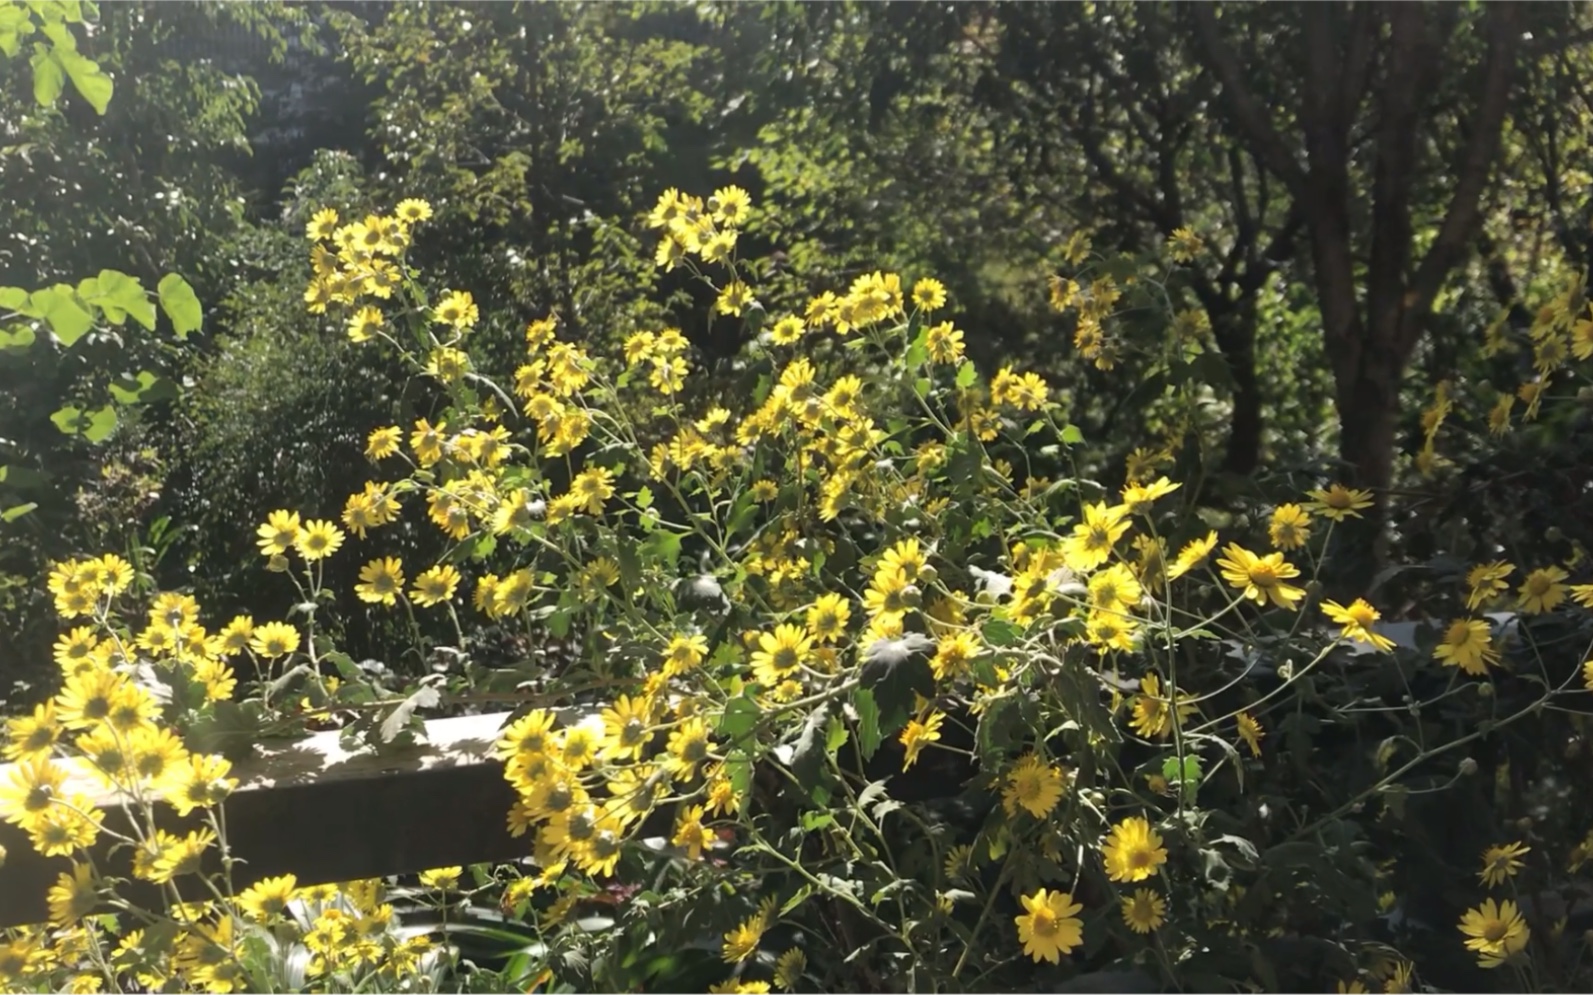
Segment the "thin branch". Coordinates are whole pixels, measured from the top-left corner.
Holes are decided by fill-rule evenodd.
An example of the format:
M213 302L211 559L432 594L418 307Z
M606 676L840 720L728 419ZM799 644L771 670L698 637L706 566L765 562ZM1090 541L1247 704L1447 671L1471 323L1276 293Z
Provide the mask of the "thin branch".
M1306 173L1278 132L1269 116L1245 84L1242 70L1233 52L1222 39L1212 3L1193 3L1186 8L1192 16L1203 60L1222 85L1223 93L1239 126L1270 169L1284 181L1297 200L1304 200L1308 195Z
M1481 196L1499 149L1515 71L1520 37L1517 22L1519 8L1513 3L1491 3L1488 10L1489 44L1473 131L1457 170L1459 178L1438 234L1415 274L1408 297L1408 310L1420 315L1426 312L1449 271L1458 263L1479 223ZM1408 351L1420 326L1418 322L1408 322L1399 347Z

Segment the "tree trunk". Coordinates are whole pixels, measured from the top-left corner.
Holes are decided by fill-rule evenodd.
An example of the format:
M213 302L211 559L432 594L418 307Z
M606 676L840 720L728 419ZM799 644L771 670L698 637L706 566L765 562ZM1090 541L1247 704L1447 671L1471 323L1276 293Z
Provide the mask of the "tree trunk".
M1233 381L1232 416L1222 472L1243 476L1251 475L1259 465L1264 422L1263 399L1255 363L1255 320L1253 304L1223 315L1214 316L1214 333Z

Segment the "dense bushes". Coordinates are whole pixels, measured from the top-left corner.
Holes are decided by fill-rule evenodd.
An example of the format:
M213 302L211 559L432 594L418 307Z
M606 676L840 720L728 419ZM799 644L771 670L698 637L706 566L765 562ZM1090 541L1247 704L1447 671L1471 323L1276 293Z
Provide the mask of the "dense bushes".
M1413 626L1383 628L1378 595L1328 601L1315 579L1370 495L1330 482L1217 526L1145 453L1130 459L1124 485L1108 488L1071 471L1088 447L1048 383L1031 373L975 367L938 281L875 271L788 311L772 301L740 363L757 378L747 398L684 400L699 372L685 337L669 326L635 332L610 356L562 338L556 314L530 321L514 369L476 361L472 346L492 307L467 291L430 285L407 261L432 209L410 199L388 214L311 213L312 268L299 305L341 328L335 354L374 383L396 361L411 408L384 407L359 447L371 469L313 507L269 509L230 527L253 544L250 576L290 592L293 608L225 610L155 585L115 555L59 564L49 587L69 628L56 648L66 687L48 706L10 723L5 808L46 852L77 853L99 832L91 805L62 788L70 753L101 786L141 808L159 794L216 813L228 789L226 758L190 752L167 729L202 738L224 708L228 725L353 718L374 748L393 735L369 678L338 641L335 614L350 600L388 617L421 656L444 652L442 706L481 688L531 680L540 700L575 706L575 720L535 707L505 727L497 748L520 801L504 817L527 841L521 866L429 871L413 892L376 881L313 889L275 878L234 895L228 873L213 878L215 901L93 919L116 887L85 861L53 890L51 928L17 934L0 965L12 987L172 982L197 989L710 986L715 990L1026 990L1101 971L1135 971L1148 986L1280 988L1579 985L1573 875L1585 860L1577 730L1593 621L1581 562L1509 561L1503 549L1402 567ZM731 186L704 200L669 190L648 216L663 261L702 280L725 315L748 319L760 291L735 248L751 199ZM399 931L393 895L507 907L537 944L495 974L459 961L456 948ZM135 874L158 883L194 872L225 829L217 818L181 839L139 822ZM1118 333L1104 284L1079 297L1061 276L1045 294L1099 326L1085 356ZM486 627L523 644L559 647L520 665L471 652ZM571 909L599 894L622 894L605 926L571 922ZM1435 441L1459 408L1450 394L1425 424ZM1534 334L1542 342L1579 333L1549 312ZM1199 398L1194 380L1168 398L1170 413ZM1199 342L1167 343L1187 363Z

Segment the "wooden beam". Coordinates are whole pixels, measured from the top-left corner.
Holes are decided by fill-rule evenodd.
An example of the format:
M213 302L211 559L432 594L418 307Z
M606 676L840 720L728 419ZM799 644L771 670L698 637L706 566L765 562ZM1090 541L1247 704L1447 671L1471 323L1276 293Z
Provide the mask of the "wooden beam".
M509 836L506 817L516 795L491 751L508 712L427 721L427 743L379 755L344 751L334 730L280 746L256 747L254 756L234 766L240 787L223 805L231 853L243 863L235 869L234 887L240 890L258 879L292 872L304 886L407 873L443 866L512 861L529 856L534 840ZM0 841L9 855L0 870L0 928L44 921L48 916L46 891L71 864L66 858L39 857L19 827L0 822ZM93 855L109 875L131 877L128 848L111 855L113 840L103 833ZM144 907L163 907L156 886L135 880L119 893ZM182 819L162 803L157 810L157 825L182 833L203 823L198 812ZM106 827L126 832L127 816L120 808L106 808ZM105 793L95 785L68 783L66 790L104 799ZM0 780L8 780L13 765L0 765ZM219 855L212 852L214 870L220 870Z

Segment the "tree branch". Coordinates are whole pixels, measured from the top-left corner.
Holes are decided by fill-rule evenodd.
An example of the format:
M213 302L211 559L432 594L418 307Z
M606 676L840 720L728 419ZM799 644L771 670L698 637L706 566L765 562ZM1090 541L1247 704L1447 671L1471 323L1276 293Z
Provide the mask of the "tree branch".
M1481 217L1481 194L1500 148L1504 120L1508 109L1520 39L1517 23L1520 8L1510 3L1491 3L1488 8L1489 42L1475 122L1457 171L1458 178L1449 206L1435 240L1419 266L1407 297L1407 312L1423 315L1431 304L1449 271L1458 263L1470 242ZM1401 349L1408 351L1419 331L1419 322L1408 322L1400 340Z
M1223 93L1241 130L1271 171L1282 179L1296 199L1303 200L1307 197L1306 173L1244 81L1242 70L1233 52L1223 41L1217 24L1213 4L1195 3L1187 6L1193 20L1203 60L1222 85Z

